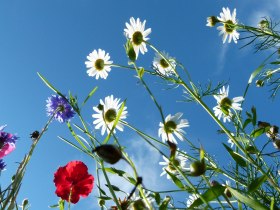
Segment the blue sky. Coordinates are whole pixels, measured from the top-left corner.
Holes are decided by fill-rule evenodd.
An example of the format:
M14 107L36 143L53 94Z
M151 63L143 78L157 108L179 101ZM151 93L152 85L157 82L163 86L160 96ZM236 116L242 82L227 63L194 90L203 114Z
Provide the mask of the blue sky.
M56 1L28 0L24 1L16 0L5 1L1 0L0 5L0 64L2 95L0 107L0 125L7 124L6 131L17 133L20 138L15 151L5 158L7 169L1 176L1 183L8 183L19 162L27 151L31 143L28 135L35 130L41 130L47 120L45 109L45 100L53 93L40 80L36 72L40 72L58 89L67 94L69 90L82 101L93 87L98 86L98 91L85 107L83 113L86 121L92 125L92 107L98 104L99 99L111 94L126 100L129 114L127 121L153 136L157 136L158 124L161 117L147 94L134 76L135 72L113 68L107 80L98 80L88 77L84 63L88 54L93 50L100 48L109 53L114 63L127 65L127 60L123 46L125 39L122 31L131 16L146 21L146 27L151 27L150 42L179 60L189 71L194 81L204 84L211 80L215 85L220 81L229 81L231 97L242 95L250 74L266 57L268 53L253 54L253 48L238 49L246 42L223 44L216 29L205 26L207 16L220 14L222 7L237 8L237 20L245 24L257 24L261 17L268 15L275 20L279 20L280 3L276 0L269 1L261 0L257 3L253 0L241 1L212 0L180 1L153 0L135 1L116 1L62 0ZM71 139L65 125L53 122L37 147L26 173L18 201L27 197L30 201L32 209L48 209L48 205L54 204L58 199L54 193L53 174L57 168L74 159L83 160L94 173L95 163L58 139L58 135ZM187 136L195 143L201 142L210 153L216 154L218 160L224 159L223 154L217 153L220 143L227 140L215 134L218 128L198 105L175 102L182 99L182 89L177 89L165 91L166 86L154 78L147 76L153 91L162 105L165 114L183 112L191 125L187 130ZM126 128L126 132L120 135L143 175L145 184L152 188L161 185L162 189L168 188L169 184L165 177L159 177L161 170L158 164L162 157L152 151L135 135ZM266 89L251 88L243 109L250 109L251 105L256 105L260 119L277 124L279 118L277 114L279 97L273 102L267 99L269 95ZM97 192L96 187L88 199L82 199L74 209L95 209ZM150 48L147 54L139 56L138 66L150 67L154 54ZM216 104L215 100L211 97L205 99L211 108ZM126 167L124 163L120 163L120 167ZM266 105L271 112L267 114Z

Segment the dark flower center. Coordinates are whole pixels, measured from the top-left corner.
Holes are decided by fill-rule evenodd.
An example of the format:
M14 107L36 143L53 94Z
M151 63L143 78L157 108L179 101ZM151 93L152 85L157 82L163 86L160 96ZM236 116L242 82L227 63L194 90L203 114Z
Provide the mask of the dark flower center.
M117 113L115 109L111 109L107 110L107 111L104 116L106 122L110 123L116 119L117 115Z
M60 112L64 112L65 108L63 104L59 104L61 105L58 105L58 111Z
M230 109L232 105L232 101L227 97L226 97L222 99L220 103L220 106L222 111L225 115L229 115L229 109Z
M173 133L177 126L177 124L173 121L167 121L164 126L165 132L168 133Z
M173 166L179 167L180 165L180 164L179 160L175 159L171 162L173 163L169 162L168 167L171 169L169 170L176 171L176 168Z
M132 39L133 43L136 45L140 45L144 40L143 41L143 36L141 32L139 31L137 31L133 34Z
M164 59L161 59L160 61L160 65L164 68L170 67L169 66L168 62Z
M104 64L105 66L104 61L103 59L97 59L95 62L95 67L98 71L102 71L104 68Z
M225 25L224 23L225 30L228 34L232 33L235 28L234 24L231 20L227 20L229 21L226 21Z

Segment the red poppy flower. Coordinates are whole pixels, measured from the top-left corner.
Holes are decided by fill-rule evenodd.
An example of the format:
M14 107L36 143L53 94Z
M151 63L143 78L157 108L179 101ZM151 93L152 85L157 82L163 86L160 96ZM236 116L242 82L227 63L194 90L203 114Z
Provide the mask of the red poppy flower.
M90 174L88 174L88 169L86 165L82 162L80 161L70 161L66 166L57 168L59 169L54 173L54 182L56 187L56 191L54 192L58 195L57 196L64 200L69 201L74 204L78 202L80 198L80 196L85 197L86 197L91 193L93 186L94 181L94 177Z

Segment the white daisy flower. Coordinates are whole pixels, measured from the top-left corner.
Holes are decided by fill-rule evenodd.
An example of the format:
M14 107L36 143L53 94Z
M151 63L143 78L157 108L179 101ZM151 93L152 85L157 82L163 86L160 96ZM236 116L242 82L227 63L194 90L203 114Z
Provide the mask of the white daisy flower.
M229 89L229 85L226 89L224 85L220 90L220 92L218 95L214 95L214 97L217 101L217 103L218 105L213 108L215 116L220 120L222 116L224 122L231 121L232 114L230 109L237 110L242 110L240 102L241 102L245 99L242 96L236 97L232 99L232 100L228 98Z
M146 54L144 53L147 52L145 41L149 40L150 39L146 37L151 33L151 29L149 27L146 31L145 28L145 26L146 20L143 21L143 24L138 17L136 21L135 20L132 16L130 19L130 24L128 23L126 23L126 29L124 29L125 36L130 40L133 46L134 50L136 54L136 58L138 57L139 51L139 49L142 54Z
M176 152L175 156L172 162L169 161L172 161L164 156L162 156L164 160L164 162L158 162L160 163L158 164L163 166L162 170L164 171L159 175L162 176L166 174L167 174L167 178L170 179L172 178L167 173L166 171L175 175L179 175L178 171L176 169L173 165L174 165L180 168L183 172L188 170L190 169L186 168L186 161L188 160L186 156L185 156L180 152Z
M99 79L99 77L105 79L107 78L108 74L111 70L111 66L110 66L113 62L114 61L110 61L110 57L108 53L105 53L105 51L100 49L97 50L99 51L95 50L88 55L87 57L88 61L85 62L87 68L88 68L87 72L89 76L94 77L94 75L96 79Z
M109 133L112 128L114 124L122 103L120 103L120 99L116 98L114 99L113 95L109 96L107 96L104 101L104 103L100 98L100 103L97 107L93 107L93 110L98 113L92 115L93 118L97 118L93 122L96 126L95 125L95 129L100 129L101 127L101 133L103 136L106 130L109 135ZM127 109L126 105L123 109L122 114L121 112L120 120L126 119L127 115ZM115 128L121 131L123 131L123 125L119 122L118 122ZM115 134L115 129L114 132Z
M158 70L162 75L167 76L172 76L170 75L174 74L174 69L176 66L175 58L170 57L169 54L164 51L160 53L164 56L163 57L158 53L155 54L155 59L154 57L153 65L154 69ZM166 61L167 59L169 62L169 63Z
M188 208L193 204L193 202L199 198L199 195L197 194L193 194L189 195L189 199L188 197L186 204Z
M140 194L140 193L137 195L135 195L135 192L131 198L132 201L136 202L140 200L142 201L145 207L145 209L149 209L149 207L155 200L151 195L151 193L150 192L145 190L144 188L143 191L143 192L147 200L144 199ZM131 206L130 204L130 207L133 207L133 202Z
M223 22L223 26L221 26L217 27L218 31L219 29L220 31L219 35L223 35L223 43L225 43L228 37L228 43L230 43L232 39L236 43L239 38L239 34L236 30L236 26L237 22L236 17L236 9L233 10L232 14L231 15L229 8L224 8L223 6L222 10L224 10L220 13L220 17L217 17L219 21Z
M161 121L159 124L160 127L158 131L159 138L161 135L162 141L166 141L169 140L169 141L174 143L177 144L177 142L173 134L175 134L182 142L183 138L183 134L185 134L185 133L182 129L182 128L187 127L189 127L189 122L185 119L179 119L182 117L183 113L177 113L173 116L172 117L170 113L165 119L165 123L164 125Z
M219 20L214 16L209 16L211 17L207 17L207 22L206 26L210 27L214 27L215 26L218 21L219 23Z

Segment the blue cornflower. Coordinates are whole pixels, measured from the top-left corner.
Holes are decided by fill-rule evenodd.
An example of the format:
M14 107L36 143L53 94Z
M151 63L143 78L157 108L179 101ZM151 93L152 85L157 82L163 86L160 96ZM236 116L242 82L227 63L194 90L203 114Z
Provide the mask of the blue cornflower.
M49 116L53 116L54 114L54 118L60 122L61 123L62 123L69 120L73 117L75 113L72 107L66 99L58 95L53 95L46 100L47 103L46 108L48 117Z
M5 161L4 163L3 159L0 159L0 172L4 170L6 166Z

